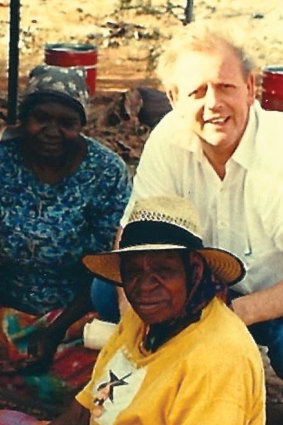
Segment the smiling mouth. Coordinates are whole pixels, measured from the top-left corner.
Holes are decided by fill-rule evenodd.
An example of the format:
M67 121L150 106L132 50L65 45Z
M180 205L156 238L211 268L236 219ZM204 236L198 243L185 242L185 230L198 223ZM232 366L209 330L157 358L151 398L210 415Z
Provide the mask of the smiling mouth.
M204 124L221 125L225 124L229 119L229 116L225 117L218 117L212 118L205 120L204 119Z
M62 143L60 139L57 139L52 141L48 140L42 140L41 144L44 149L47 150L53 151L54 150L61 150L62 148Z

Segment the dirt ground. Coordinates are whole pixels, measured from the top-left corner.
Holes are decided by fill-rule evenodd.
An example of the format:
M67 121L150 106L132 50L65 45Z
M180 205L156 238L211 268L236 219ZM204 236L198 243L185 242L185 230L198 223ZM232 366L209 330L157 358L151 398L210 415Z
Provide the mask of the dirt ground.
M137 121L135 111L127 122L123 121L120 108L124 91L142 86L153 88L161 88L154 72L155 66L164 44L177 28L183 26L185 0L174 1L144 0L21 0L21 6L19 80L19 94L21 92L29 70L36 65L44 62L44 44L49 43L71 42L96 44L98 51L98 60L96 94L91 103L91 111L89 125L86 131L93 136L98 135L102 141L122 155L129 164L132 160L137 162L144 142L150 129ZM283 0L195 0L193 10L194 20L203 19L222 18L234 25L247 29L246 45L252 52L255 58L259 76L263 67L270 65L283 64L283 41L282 37L283 19ZM9 29L9 0L0 0L0 101L1 115L0 127L5 125L7 98L7 80ZM267 376L268 414L268 425L283 425L283 381L275 377L263 352ZM108 118L116 117L115 123Z
M164 42L183 22L185 0L166 1L154 0L64 0L53 0L21 0L20 59L20 75L25 76L30 69L44 60L44 44L49 43L69 42L80 43L92 43L98 46L99 60L97 89L124 89L138 84L144 80L148 84L155 85L153 69ZM253 53L260 68L266 65L283 63L283 42L282 38L283 8L282 0L194 0L194 20L200 19L223 18L235 25L244 27L247 31L247 45ZM0 51L1 77L5 77L5 70L7 66L7 57L9 9L9 0L0 0Z

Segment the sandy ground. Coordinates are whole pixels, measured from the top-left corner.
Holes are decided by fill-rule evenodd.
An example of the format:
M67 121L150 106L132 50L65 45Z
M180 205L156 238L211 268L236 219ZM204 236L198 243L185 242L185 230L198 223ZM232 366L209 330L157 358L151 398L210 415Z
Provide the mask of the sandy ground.
M20 93L29 70L34 66L44 61L44 44L49 43L69 42L78 43L91 43L97 46L99 55L98 62L97 97L106 91L115 92L124 91L141 85L160 88L154 72L155 65L164 43L177 28L182 26L184 0L165 2L154 0L45 0L21 0L19 89ZM258 75L266 65L283 64L283 41L282 37L283 19L283 0L194 0L194 19L223 18L232 25L243 27L246 31L246 45L254 55L257 64ZM283 382L274 376L263 351L267 376L268 408L268 425L283 425ZM7 99L7 88L9 0L0 0L0 100L4 106ZM119 128L112 130L117 132Z
M58 1L54 0L21 0L21 12L20 73L24 76L30 68L44 60L44 43L71 42L93 43L97 45L99 54L98 79L98 89L126 87L134 84L135 80L151 79L155 76L151 71L156 58L160 52L165 39L173 33L176 28L182 26L181 20L175 16L183 17L184 0L168 2L157 0L62 0ZM194 0L194 19L200 19L223 18L235 25L244 27L247 31L247 45L253 53L260 68L266 65L283 63L283 42L282 37L283 15L283 5L282 0L219 0L201 1ZM0 64L4 74L7 63L8 24L9 14L8 0L1 0L0 5ZM114 37L115 31L106 26L109 21L121 23L141 25L145 29L126 29L123 36ZM121 10L121 5L141 6L135 9ZM169 2L173 6L166 13L166 6ZM107 80L113 79L112 83Z

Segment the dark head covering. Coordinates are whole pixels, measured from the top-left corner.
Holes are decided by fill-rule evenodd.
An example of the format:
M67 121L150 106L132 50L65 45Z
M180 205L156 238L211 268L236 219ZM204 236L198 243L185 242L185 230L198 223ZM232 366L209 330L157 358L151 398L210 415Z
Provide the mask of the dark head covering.
M25 90L23 99L19 106L19 118L22 119L28 115L32 107L44 100L51 100L63 103L75 109L80 114L82 126L86 124L86 109L88 97L88 94L85 77L85 72L83 68L70 68L45 65L39 65L30 72L29 81Z

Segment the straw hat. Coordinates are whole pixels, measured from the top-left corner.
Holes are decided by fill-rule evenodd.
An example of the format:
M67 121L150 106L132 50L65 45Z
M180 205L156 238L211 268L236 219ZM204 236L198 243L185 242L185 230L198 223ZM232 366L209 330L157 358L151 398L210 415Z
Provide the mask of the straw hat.
M97 254L85 256L82 260L86 267L95 274L106 279L119 286L123 286L120 273L120 254L126 252L176 249L187 250L198 252L202 256L217 278L228 285L233 285L242 279L245 274L244 266L240 260L232 254L224 250L213 248L204 247L200 235L198 214L189 200L177 197L150 197L152 198L143 199L136 201L128 222L124 229L121 240L119 249Z

